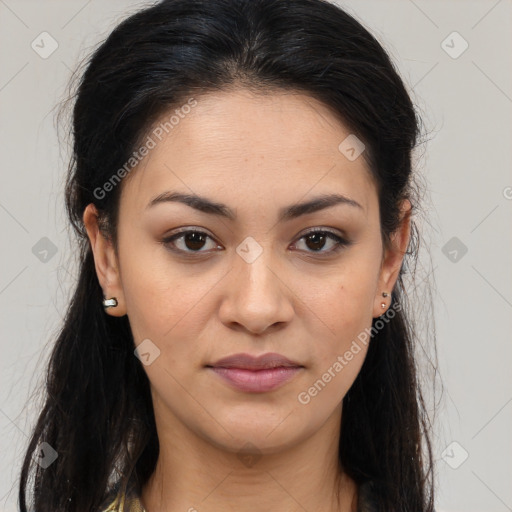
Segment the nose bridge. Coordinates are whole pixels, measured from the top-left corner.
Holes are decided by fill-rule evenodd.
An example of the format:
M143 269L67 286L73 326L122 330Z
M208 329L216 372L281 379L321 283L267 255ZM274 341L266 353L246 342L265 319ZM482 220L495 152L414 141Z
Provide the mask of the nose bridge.
M235 259L236 263L234 263L237 282L246 287L249 294L254 293L267 295L269 288L273 288L272 283L276 278L273 268L276 265L272 263L275 259L272 254L272 248L270 243L263 245L266 242L258 242L255 238L248 236L235 248L239 259Z
M221 313L224 322L240 324L252 332L259 332L274 324L289 321L293 313L293 309L283 290L282 283L275 270L277 259L272 253L272 248L270 243L264 246L251 237L247 237L236 248L237 254L234 259L230 285L226 292Z

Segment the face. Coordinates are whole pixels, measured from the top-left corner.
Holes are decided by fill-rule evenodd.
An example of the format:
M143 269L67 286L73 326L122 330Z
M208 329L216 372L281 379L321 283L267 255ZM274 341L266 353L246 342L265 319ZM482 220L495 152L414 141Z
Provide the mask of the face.
M395 238L396 250L385 251L382 244L377 192L362 155L354 160L346 157L337 147L350 133L324 106L306 95L278 93L260 96L243 90L204 95L161 141L152 134L156 145L122 184L118 230L118 253L98 234L92 205L83 214L94 251L98 277L106 297L116 296L120 304L106 312L116 316L127 314L136 345L146 354L144 367L151 384L157 425L195 434L214 445L234 452L250 442L263 453L271 453L294 444L318 431L328 421L340 422L342 400L360 370L369 344L353 342L372 325L372 318L384 315L382 291L392 292L409 235L407 222ZM297 366L286 370L222 370L210 368L222 358L241 353L257 356L276 352ZM215 204L199 209L169 197L172 193L190 195ZM347 200L319 203L317 198L336 195Z

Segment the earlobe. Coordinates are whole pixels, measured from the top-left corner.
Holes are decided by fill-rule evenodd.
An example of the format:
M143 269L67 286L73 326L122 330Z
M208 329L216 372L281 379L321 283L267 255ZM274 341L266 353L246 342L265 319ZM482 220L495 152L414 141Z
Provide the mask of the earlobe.
M100 229L98 212L94 204L91 203L84 209L83 220L88 236L95 263L96 274L104 295L104 300L110 301L103 305L105 308L105 312L113 316L122 316L126 314L123 291L118 267L116 254L111 242ZM115 305L113 300L109 299L115 299Z
M376 318L383 315L389 307L391 303L391 292L385 291L376 296L373 317Z
M106 313L112 316L120 317L126 315L126 309L123 302L121 305L120 302L116 297L104 297L102 303Z

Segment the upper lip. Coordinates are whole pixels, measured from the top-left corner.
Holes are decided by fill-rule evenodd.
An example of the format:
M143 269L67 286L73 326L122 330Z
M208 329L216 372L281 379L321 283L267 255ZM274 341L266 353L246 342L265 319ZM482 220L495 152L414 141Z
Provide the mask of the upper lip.
M277 353L268 353L258 356L254 356L244 353L239 353L220 359L212 364L208 364L209 367L236 368L254 370L282 367L303 367L298 363L293 361Z

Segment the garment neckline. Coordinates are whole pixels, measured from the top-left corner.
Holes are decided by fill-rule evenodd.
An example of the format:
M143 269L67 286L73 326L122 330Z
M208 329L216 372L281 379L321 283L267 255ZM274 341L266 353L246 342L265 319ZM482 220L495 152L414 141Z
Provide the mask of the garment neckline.
M108 494L107 498L104 502L104 507L103 505L99 512L147 512L141 501L141 491L131 477L126 486L125 491L121 490L121 484L120 480ZM357 512L377 512L372 481L367 481L357 485ZM104 508L105 504L107 508Z

